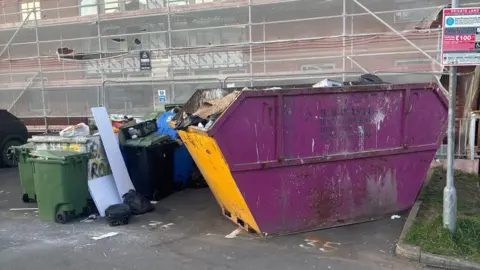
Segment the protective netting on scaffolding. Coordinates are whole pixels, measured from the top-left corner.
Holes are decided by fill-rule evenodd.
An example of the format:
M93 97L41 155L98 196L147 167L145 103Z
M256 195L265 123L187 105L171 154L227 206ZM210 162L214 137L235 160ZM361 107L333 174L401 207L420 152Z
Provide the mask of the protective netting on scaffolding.
M312 84L325 77L343 79L365 73L409 72L414 73L437 72L443 69L439 64L441 35L441 10L448 4L448 0L268 0L140 0L104 1L90 0L78 1L38 0L19 5L17 0L3 0L0 4L0 107L16 109L18 113L24 115L46 114L50 116L89 114L88 107L93 103L104 104L116 112L138 114L161 107L165 103L178 103L186 100L196 88L218 87L217 81L222 81L231 86L303 84ZM152 69L144 70L140 69L140 54L143 50L150 53ZM402 76L401 82L432 80L433 76L416 76ZM88 93L88 100L74 98L78 92L97 92L95 102ZM479 6L480 1L464 0L463 6ZM20 111L20 102L35 104ZM165 98L159 99L159 91L165 91ZM30 109L41 105L42 110ZM60 102L72 104L53 105Z

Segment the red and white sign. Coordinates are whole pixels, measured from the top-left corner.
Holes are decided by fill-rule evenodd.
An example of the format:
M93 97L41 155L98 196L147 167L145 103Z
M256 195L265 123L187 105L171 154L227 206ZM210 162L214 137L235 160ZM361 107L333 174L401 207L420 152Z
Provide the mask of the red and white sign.
M456 8L454 9L444 9L443 14L442 56L442 64L445 66L459 66L480 65L480 8Z

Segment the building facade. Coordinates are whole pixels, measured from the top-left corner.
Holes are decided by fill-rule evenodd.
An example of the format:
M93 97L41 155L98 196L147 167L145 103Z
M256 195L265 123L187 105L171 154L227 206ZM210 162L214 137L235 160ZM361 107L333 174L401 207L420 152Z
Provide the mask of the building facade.
M447 0L181 0L2 0L0 5L0 108L5 108L26 119L31 118L80 117L89 116L91 107L105 105L111 113L126 113L140 116L148 111L161 108L163 103L177 103L186 101L195 89L234 86L304 84L314 83L326 77L344 79L368 72L425 72L442 70L438 64L441 33L439 25L434 23ZM476 6L474 1L463 1L464 5ZM146 52L148 56L142 62L141 55Z

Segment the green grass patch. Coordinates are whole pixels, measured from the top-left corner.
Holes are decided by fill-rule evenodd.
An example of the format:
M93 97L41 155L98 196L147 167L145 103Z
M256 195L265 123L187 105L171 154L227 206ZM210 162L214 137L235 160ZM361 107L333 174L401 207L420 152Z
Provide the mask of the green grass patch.
M454 177L455 185L457 192L457 231L453 234L443 228L442 216L443 208L443 191L446 181L446 173L442 168L438 167L433 170L433 175L430 182L422 191L419 198L422 202L418 215L410 231L407 233L405 241L410 244L419 246L424 250L436 254L456 257L480 263L480 177L477 175L456 171Z

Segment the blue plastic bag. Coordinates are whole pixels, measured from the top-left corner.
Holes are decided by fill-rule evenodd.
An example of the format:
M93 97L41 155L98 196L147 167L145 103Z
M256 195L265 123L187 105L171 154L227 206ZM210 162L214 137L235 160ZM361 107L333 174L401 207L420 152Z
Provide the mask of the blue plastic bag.
M190 178L191 173L194 167L194 161L187 149L185 145L181 145L181 146L177 148L174 154L174 182L181 183L182 188L186 187ZM176 114L172 112L164 112L160 117L157 122L158 126L158 131L155 133L169 135L171 140L174 140L178 138L178 133L168 123Z

